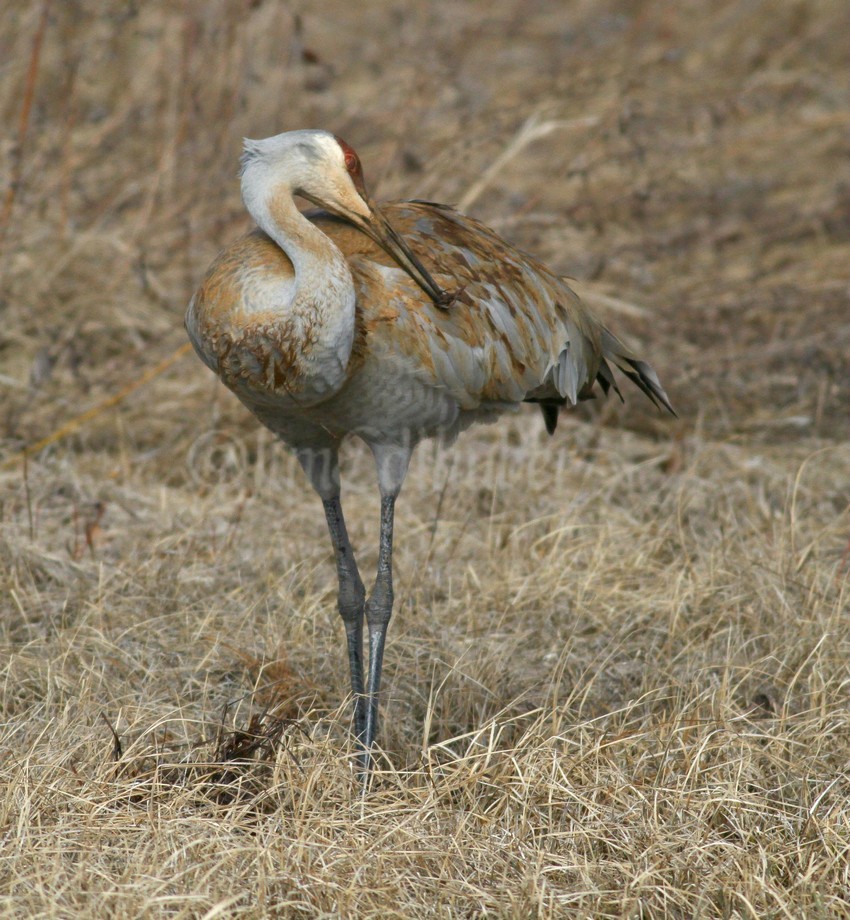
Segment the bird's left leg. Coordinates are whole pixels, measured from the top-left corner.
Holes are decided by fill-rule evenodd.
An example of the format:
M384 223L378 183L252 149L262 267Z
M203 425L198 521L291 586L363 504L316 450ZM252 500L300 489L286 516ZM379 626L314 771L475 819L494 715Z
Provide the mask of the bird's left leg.
M364 741L367 760L366 766L368 775L370 753L374 742L377 730L378 704L385 640L393 606L392 551L395 495L383 495L381 502L380 545L376 581L366 606L366 617L369 634L369 664L365 737Z
M387 631L393 608L393 588L392 565L394 509L396 499L406 474L412 450L412 445L371 445L377 466L381 500L380 539L378 564L375 584L366 605L365 612L369 635L369 666L366 691L367 695L366 725L364 742L366 753L366 761L364 775L364 790L368 783L371 764L371 752L377 732L378 716L378 696L380 688L384 648Z

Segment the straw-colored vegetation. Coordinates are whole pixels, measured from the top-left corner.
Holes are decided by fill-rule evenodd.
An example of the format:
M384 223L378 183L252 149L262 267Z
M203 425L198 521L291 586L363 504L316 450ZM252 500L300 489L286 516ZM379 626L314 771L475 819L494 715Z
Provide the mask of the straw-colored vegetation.
M3 115L0 262L0 587L2 663L0 914L21 917L850 917L850 360L847 12L844 2L367 2L9 2L0 11L0 111ZM581 284L582 294L659 369L681 420L659 416L636 391L574 411L550 441L535 410L466 434L452 451L420 449L398 507L397 608L387 653L382 747L375 790L362 802L352 770L343 633L335 609L335 574L321 510L295 463L187 351L181 314L211 256L247 225L234 179L241 138L308 126L329 127L359 149L375 197L427 197L458 203ZM375 565L377 501L370 459L353 443L346 456L346 510L364 571Z

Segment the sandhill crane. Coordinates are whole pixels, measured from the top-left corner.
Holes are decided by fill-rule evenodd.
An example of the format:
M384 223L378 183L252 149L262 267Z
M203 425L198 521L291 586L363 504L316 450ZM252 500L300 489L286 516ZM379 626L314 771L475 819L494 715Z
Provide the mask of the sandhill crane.
M578 299L565 282L482 224L444 205L415 200L376 205L368 196L358 155L344 141L323 130L302 130L245 142L241 174L242 198L257 227L226 249L214 261L188 307L185 326L199 357L269 429L293 450L322 501L335 554L339 586L338 609L344 623L364 787L369 781L385 640L393 605L392 559L394 506L418 441L435 435L449 441L474 422L489 420L524 401L539 403L550 435L555 429L561 406L589 397L596 381L606 393L616 386L610 365L618 367L655 403L673 411L655 372L620 343ZM346 435L358 435L374 453L381 499L379 553L376 579L368 601L349 539L340 502L338 449ZM365 688L362 648L364 618L368 627L369 659ZM323 209L302 214L292 198L297 194Z

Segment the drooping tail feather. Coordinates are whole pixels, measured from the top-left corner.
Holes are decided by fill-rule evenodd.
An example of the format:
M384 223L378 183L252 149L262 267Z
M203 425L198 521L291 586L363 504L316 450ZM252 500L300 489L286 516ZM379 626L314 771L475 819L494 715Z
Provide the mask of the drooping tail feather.
M606 395L611 387L622 400L622 395L615 381L608 362L609 360L626 376L659 408L663 407L673 415L676 414L658 377L653 368L646 362L638 358L615 336L603 326L601 333L601 343L602 357L597 377L598 381Z
M625 401L610 366L609 361L638 387L652 402L659 409L664 408L673 415L677 416L655 371L648 363L638 358L615 336L607 328L601 327L600 343L601 353L596 379L606 397L612 389L622 401ZM560 410L567 402L567 397L530 397L526 402L535 402L540 406L548 434L553 435L556 429ZM580 400L594 398L592 382L577 395Z

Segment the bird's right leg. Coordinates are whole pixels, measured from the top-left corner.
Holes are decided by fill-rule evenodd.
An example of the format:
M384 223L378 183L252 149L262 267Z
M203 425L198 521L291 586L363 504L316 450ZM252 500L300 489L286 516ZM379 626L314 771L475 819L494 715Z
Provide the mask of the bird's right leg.
M322 500L336 558L339 584L338 609L345 626L352 691L354 698L354 725L356 737L362 748L366 727L366 698L364 694L363 642L365 595L365 588L360 576L345 524L339 494L331 498Z
M365 600L365 590L357 565L346 527L340 500L340 482L337 446L330 446L296 449L296 456L314 488L321 497L336 559L339 587L338 608L345 627L352 693L354 698L354 730L359 746L363 748L366 729L366 701L364 693L363 640Z

